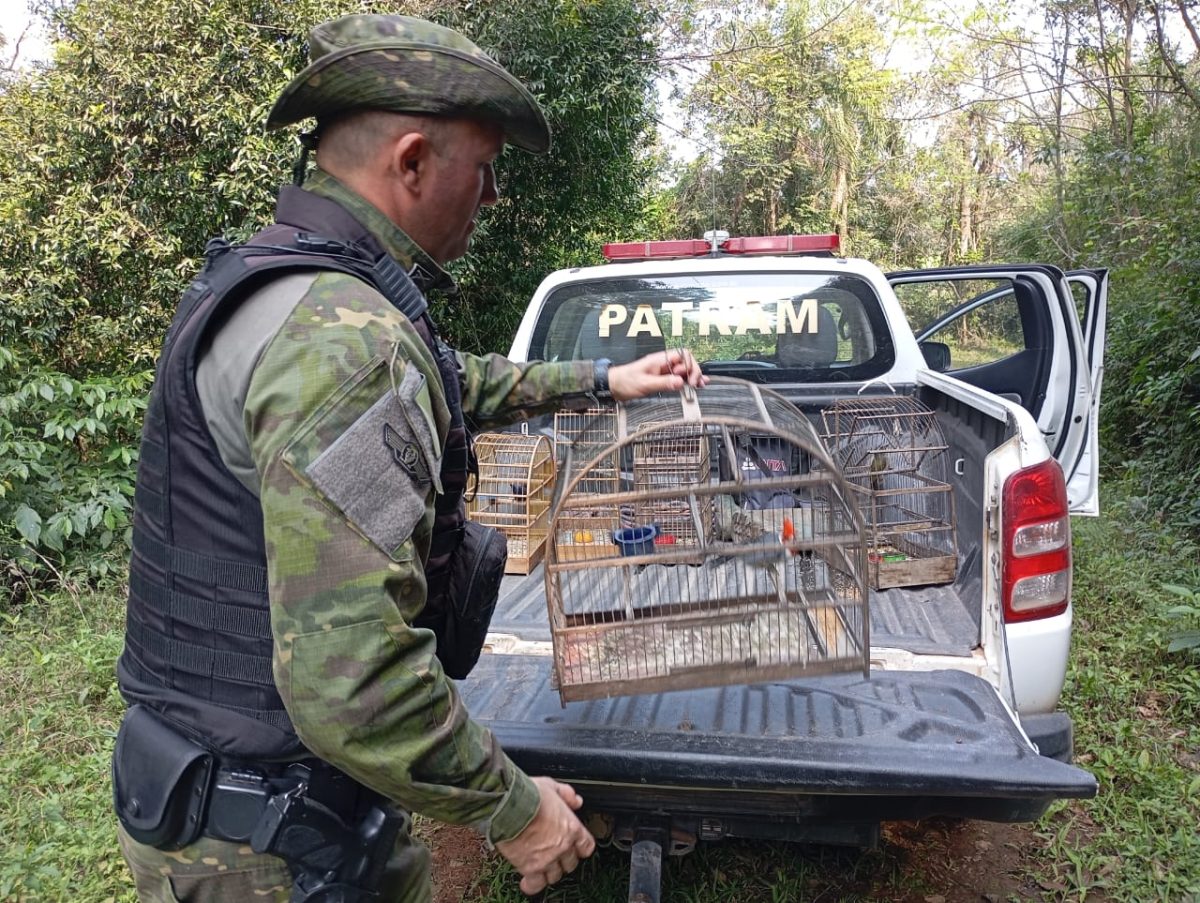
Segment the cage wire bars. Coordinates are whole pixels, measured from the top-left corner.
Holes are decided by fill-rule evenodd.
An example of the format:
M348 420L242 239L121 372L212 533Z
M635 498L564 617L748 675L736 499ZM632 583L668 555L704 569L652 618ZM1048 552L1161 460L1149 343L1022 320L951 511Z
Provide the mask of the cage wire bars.
M739 380L715 378L704 392L654 397L556 420L556 446L560 469L559 491L546 558L546 591L558 689L563 702L628 694L785 679L809 674L869 670L868 599L863 521L850 488L830 459L814 427L798 408L776 393Z
M842 398L822 412L823 436L831 458L855 494L864 517L868 543L868 574L872 589L949 583L955 579L957 567L956 517L953 490L947 479L948 447L936 414L916 398L901 395Z

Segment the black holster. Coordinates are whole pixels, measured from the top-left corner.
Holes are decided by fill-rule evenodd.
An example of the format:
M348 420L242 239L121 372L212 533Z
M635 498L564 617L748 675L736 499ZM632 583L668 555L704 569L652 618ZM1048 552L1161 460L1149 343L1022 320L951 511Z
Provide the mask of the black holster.
M278 856L287 862L294 876L292 903L357 903L373 898L406 818L387 801L328 764L318 761L253 764L226 762L177 731L146 706L136 705L129 708L118 734L113 761L114 806L121 825L134 840L162 850L178 850L205 836L250 845L254 852Z
M414 626L432 629L437 638L437 655L446 674L455 679L465 679L479 659L498 599L507 561L507 541L503 533L491 527L467 521L461 540L451 560L444 592L429 598L425 607L414 621Z

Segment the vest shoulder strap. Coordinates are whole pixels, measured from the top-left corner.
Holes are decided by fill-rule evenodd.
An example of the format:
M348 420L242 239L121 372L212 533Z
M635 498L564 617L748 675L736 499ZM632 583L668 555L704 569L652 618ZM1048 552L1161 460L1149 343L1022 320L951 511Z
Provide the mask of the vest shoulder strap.
M267 275L289 270L318 269L346 273L370 284L412 322L425 315L428 305L424 296L401 266L387 254L373 256L356 243L275 227L261 234L263 241L234 246L220 238L210 241L206 251L206 266L201 278L209 291L222 299L237 294L249 283L259 284Z

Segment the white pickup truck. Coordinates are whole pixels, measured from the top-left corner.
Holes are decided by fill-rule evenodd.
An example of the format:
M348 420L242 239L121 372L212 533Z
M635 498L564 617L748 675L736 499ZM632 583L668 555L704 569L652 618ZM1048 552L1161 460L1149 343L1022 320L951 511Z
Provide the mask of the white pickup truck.
M684 852L698 840L749 837L871 844L882 820L944 815L1007 821L1035 820L1055 798L1092 796L1097 788L1091 774L1072 766L1070 717L1057 709L1067 667L1072 624L1070 514L1097 514L1097 422L1105 323L1107 273L1101 270L1066 273L1047 265L977 266L884 274L868 261L835 257L836 236L775 237L606 245L607 265L558 271L544 281L532 299L509 353L514 360L607 357L618 363L664 347L692 347L706 372L757 381L784 395L818 424L820 411L841 397L894 393L913 396L935 412L947 440L957 515L958 574L951 585L884 589L870 596L870 679L861 674L626 697L562 705L553 685L543 573L505 577L488 650L462 689L468 707L524 768L579 785L595 832L635 851L633 887L647 900L657 899L657 851ZM815 327L798 336L804 304L817 305ZM914 329L905 310L929 322Z

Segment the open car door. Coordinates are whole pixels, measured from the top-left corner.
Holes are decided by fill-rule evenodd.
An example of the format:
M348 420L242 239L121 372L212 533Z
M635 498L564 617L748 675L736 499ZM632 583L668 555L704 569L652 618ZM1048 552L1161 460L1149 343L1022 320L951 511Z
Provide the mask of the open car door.
M1074 297L1090 372L1091 392L1087 437L1070 472L1081 501L1077 509L1074 491L1068 486L1073 512L1097 516L1099 512L1098 485L1099 458L1098 435L1099 405L1103 375L1107 311L1108 269L1070 270L1066 275Z
M1031 413L1065 474L1072 513L1098 514L1097 476L1098 464L1097 419L1106 312L1107 272L1100 269L1068 273L1047 264L973 266L897 272L886 274L932 367L1020 405Z

